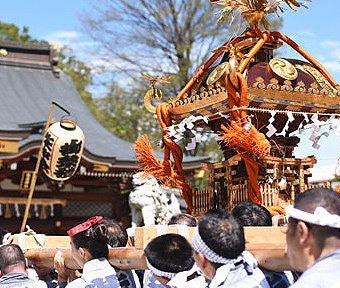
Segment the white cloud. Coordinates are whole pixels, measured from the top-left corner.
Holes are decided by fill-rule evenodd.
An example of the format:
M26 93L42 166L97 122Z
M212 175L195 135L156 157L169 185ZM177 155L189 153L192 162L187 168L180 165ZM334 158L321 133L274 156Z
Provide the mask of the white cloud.
M76 39L80 36L78 32L74 31L57 31L47 35L48 40L49 39Z
M321 41L320 43L321 47L326 48L335 49L340 48L340 41L337 41L327 40L325 41Z
M56 31L49 34L44 37L45 40L52 44L57 44L59 47L66 46L70 47L73 51L78 51L83 49L86 47L92 47L96 45L97 43L93 41L86 39L83 38L81 34L75 31Z
M297 34L300 36L314 37L316 35L313 31L307 30L300 30L302 31L297 31Z
M340 47L337 49L335 49L331 52L334 57L338 59L339 59L339 63L340 61Z
M340 72L340 60L336 61L326 61L322 63L325 68L330 71L335 72Z

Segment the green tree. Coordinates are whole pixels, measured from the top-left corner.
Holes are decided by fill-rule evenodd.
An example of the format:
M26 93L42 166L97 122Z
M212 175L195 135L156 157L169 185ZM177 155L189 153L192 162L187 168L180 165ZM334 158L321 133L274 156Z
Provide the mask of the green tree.
M196 69L210 53L211 48L220 43L221 37L225 39L231 36L228 29L217 25L217 17L213 14L217 11L212 8L206 0L184 0L180 1L172 0L168 1L162 0L158 1L148 0L133 1L123 0L102 0L91 2L92 7L91 12L81 18L85 30L96 42L100 43L102 49L116 74L132 77L135 82L141 72L163 75L173 74L168 91L169 96L174 96L189 80Z
M216 22L219 17L216 13L220 6L210 4L208 0L141 0L137 1L121 0L90 1L91 10L80 18L84 29L93 40L100 44L98 55L101 53L109 68L113 73L116 85L120 86L124 96L119 106L116 102L111 102L117 100L116 89L110 89L102 103L111 108L106 110L114 119L122 111L128 110L131 114L124 114L124 120L115 123L120 127L106 127L111 130L121 130L119 136L131 141L127 135L131 133L131 127L137 124L142 125L140 115L144 114L145 109L141 106L139 111L137 103L142 102L146 89L147 81L140 76L140 72L144 72L152 77L164 75L172 75L171 84L159 86L165 95L165 101L169 98L173 98L186 84L197 70L211 54L211 50L218 47L229 39L242 33L247 27L236 19L232 26ZM208 140L194 150L193 154L206 152L215 140L210 137L206 137ZM143 133L152 134L154 126L146 125L140 127L137 131L139 135ZM121 108L125 106L137 105L136 110L129 107ZM137 113L137 117L132 114ZM149 113L149 118L153 117ZM184 153L189 153L184 149Z
M67 47L63 47L57 51L55 56L58 61L58 67L65 73L70 76L78 92L89 109L96 117L97 111L97 105L93 98L92 99L92 94L88 91L88 87L93 84L93 80L91 70L84 62L79 60L74 56L73 51ZM0 40L23 42L38 43L44 43L49 44L47 41L34 39L29 33L29 29L26 25L21 29L14 24L9 24L0 22Z
M140 89L135 89L129 90L120 88L116 83L112 83L106 97L98 100L98 105L100 113L98 113L98 120L111 132L115 135L129 142L133 142L142 134L148 132L149 137L152 144L155 144L162 136L156 116L151 114L145 109L143 109L143 99L139 98Z
M30 29L26 26L22 26L24 27L20 30L20 28L14 24L11 24L0 22L0 39L3 40L13 41L22 42L40 42L47 43L44 41L39 41L35 39L34 39L28 34L29 30Z

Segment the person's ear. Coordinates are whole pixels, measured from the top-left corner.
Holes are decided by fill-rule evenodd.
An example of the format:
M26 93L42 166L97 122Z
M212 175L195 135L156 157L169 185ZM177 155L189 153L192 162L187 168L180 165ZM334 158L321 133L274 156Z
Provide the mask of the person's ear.
M298 240L300 245L306 245L308 238L309 240L310 232L305 222L301 221L298 221L297 227L296 232L297 230Z
M83 258L87 257L86 256L86 250L84 248L80 247L79 250L80 256Z
M4 275L1 270L0 268L0 278Z
M202 257L201 262L202 260L202 267L205 268L207 267L210 262L209 261L204 255L200 253L201 257Z
M203 263L206 259L203 255L202 253L195 251L194 250L195 256L194 258L196 258L195 260L200 267L201 265L201 268L206 268L203 265Z

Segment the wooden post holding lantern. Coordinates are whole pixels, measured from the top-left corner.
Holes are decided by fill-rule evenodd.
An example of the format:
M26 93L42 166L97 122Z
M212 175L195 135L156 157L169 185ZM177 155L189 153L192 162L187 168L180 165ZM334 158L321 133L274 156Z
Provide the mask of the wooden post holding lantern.
M49 113L45 128L45 129L36 164L35 169L31 178L30 191L27 199L25 211L20 232L24 232L34 191L37 177L39 170L40 164L42 161L42 169L47 176L53 180L62 181L69 179L75 172L79 164L84 145L84 136L82 130L77 126L75 122L68 119L62 119L61 121L54 124L50 127L51 117L52 112L55 105L69 115L71 113L54 101L51 104Z

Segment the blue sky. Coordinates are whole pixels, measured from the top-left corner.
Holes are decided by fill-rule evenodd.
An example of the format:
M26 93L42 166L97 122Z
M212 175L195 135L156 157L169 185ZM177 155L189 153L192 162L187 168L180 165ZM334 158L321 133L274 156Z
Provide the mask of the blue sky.
M82 34L79 20L79 16L90 7L87 0L60 0L56 1L42 0L13 0L7 1L1 0L0 21L8 23L13 23L20 27L25 25L29 27L30 35L38 39L44 39L52 43L66 44L72 47L76 54L82 55L83 51L94 44ZM340 19L339 15L340 9L339 0L315 0L311 3L307 3L309 9L300 8L296 13L288 8L281 16L284 20L284 26L280 31L291 38L306 50L315 58L325 66L338 83L340 83ZM317 166L335 165L340 155L340 146L337 138L333 133L327 138L322 138L320 142L321 148L317 150L311 147L311 143L308 139L308 135L304 136L295 154L299 157L316 154L318 161ZM293 50L286 46L280 50L283 57L300 58Z

